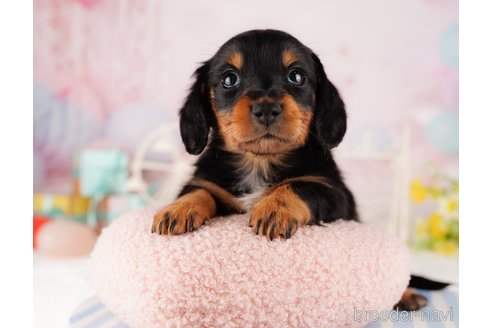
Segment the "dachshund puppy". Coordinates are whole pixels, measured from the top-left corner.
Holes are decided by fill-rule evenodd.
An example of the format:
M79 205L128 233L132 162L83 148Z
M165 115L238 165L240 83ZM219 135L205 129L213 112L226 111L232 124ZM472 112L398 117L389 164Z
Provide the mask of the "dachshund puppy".
M188 152L195 155L203 153L198 160L193 178L185 185L176 201L156 214L151 232L162 234L180 234L193 231L214 216L251 211L250 224L254 232L272 239L277 237L290 238L302 225L333 221L339 219L358 220L354 198L344 182L329 150L341 142L346 130L346 112L338 91L328 79L319 58L310 50L293 37L283 32L271 30L255 30L240 34L226 42L213 57L202 65L195 73L196 80L180 113L181 136Z
M156 213L151 232L166 235L176 235L194 231L211 218L236 213L250 213L250 226L253 232L272 240L279 237L290 238L304 225L326 223L339 219L358 220L354 197L345 184L330 151L342 141L346 130L346 113L343 102L336 88L328 79L320 60L311 50L287 33L273 30L254 30L237 35L225 43L212 58L195 71L196 80L180 113L180 128L182 139L188 152L195 155L201 154L196 163L194 175L182 189L176 201ZM421 307L423 301L412 294L408 298L413 304L400 303L400 307Z

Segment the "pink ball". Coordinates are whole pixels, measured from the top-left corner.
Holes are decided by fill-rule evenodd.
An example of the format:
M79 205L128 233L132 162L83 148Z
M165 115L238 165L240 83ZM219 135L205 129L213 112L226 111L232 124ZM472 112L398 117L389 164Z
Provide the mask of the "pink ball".
M37 239L37 250L40 254L52 257L74 257L88 255L92 250L97 238L96 234L92 229L85 225L76 222L61 220L55 220L44 225L39 231Z

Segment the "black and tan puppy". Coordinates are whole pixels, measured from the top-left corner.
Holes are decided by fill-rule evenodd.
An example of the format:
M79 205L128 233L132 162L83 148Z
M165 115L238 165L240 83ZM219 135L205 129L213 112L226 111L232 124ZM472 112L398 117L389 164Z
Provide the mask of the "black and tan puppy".
M215 55L195 72L196 81L180 113L181 136L188 152L195 155L204 152L197 161L194 176L181 192L176 202L164 208L156 214L152 231L161 234L180 234L197 229L207 220L215 216L251 211L250 224L254 232L272 239L281 236L289 239L301 225L323 222L330 222L338 219L357 220L354 198L344 183L330 152L342 139L346 130L346 114L343 102L336 89L327 78L320 60L313 52L287 33L270 30L255 30L238 35L225 43Z
M237 35L226 42L212 58L204 63L195 73L196 80L180 113L181 136L188 152L195 155L203 153L197 160L194 176L184 187L176 201L160 210L154 217L152 233L176 235L194 231L214 216L248 212L252 231L271 240L278 237L291 238L302 225L328 223L338 219L358 220L354 196L345 184L330 151L341 142L346 130L346 113L343 102L336 88L328 79L319 58L308 48L286 33L273 30L254 30ZM418 308L426 300L411 293L412 304L401 303L407 308Z

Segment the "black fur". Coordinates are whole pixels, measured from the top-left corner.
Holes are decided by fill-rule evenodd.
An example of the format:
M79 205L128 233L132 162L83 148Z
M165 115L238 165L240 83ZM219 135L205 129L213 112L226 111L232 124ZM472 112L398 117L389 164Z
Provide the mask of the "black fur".
M344 103L334 85L328 80L322 64L318 57L314 54L312 54L312 58L315 64L317 74L316 105L317 110L315 120L315 124L314 128L323 146L329 149L336 147L342 140L346 132L347 118Z
M450 283L440 282L428 279L420 276L412 275L409 283L409 287L430 290L440 290L445 288L450 285Z
M208 69L208 65L204 63L194 74L196 81L192 87L185 103L180 112L180 130L182 139L187 151L191 154L196 155L200 154L204 149L208 142L208 138L210 127L211 114L210 103L208 99L208 88L207 83Z
M347 117L343 101L334 85L329 81L319 58L310 50L293 37L283 32L272 30L255 30L240 34L226 42L213 57L202 65L195 73L195 82L180 113L180 126L182 138L188 152L195 155L200 154L192 180L184 186L179 197L201 188L207 190L215 201L214 215L224 215L243 211L234 203L244 196L257 191L259 185L265 191L273 190L276 186L290 184L290 189L309 207L309 224L318 224L339 219L358 220L354 197L346 185L331 153L331 149L341 142L346 132ZM219 123L232 116L234 109L241 108L242 119L254 120L253 113L244 112L265 99L277 106L281 104L290 111L293 107L302 115L287 124L296 124L307 116L311 119L306 138L292 141L287 148L278 150L269 148L269 138L277 138L282 146L282 136L276 135L273 126L264 127L258 140L254 135L253 142L260 140L256 146L268 148L266 153L243 147L232 148ZM290 205L282 199L277 199L265 216L258 217L254 224L250 220L250 226L257 235L261 227L270 240L274 238L278 221L273 222L277 214ZM174 234L179 219L183 222L184 218L172 218L165 209L154 216L153 232ZM257 158L268 163L266 172L251 170L254 182L245 183L244 170L255 165ZM411 286L442 288L446 285L412 276ZM281 236L288 239L297 230L300 221L287 217L287 224ZM233 87L224 86L224 76L234 68L242 81ZM305 77L304 83L297 85L290 82L290 73L297 68L301 69ZM244 56L242 67L231 67L230 59L237 51ZM296 58L292 64L286 64L282 56L286 49L293 51ZM186 220L187 228L179 233L195 231L194 220ZM229 195L223 199L211 189L217 187ZM247 105L236 106L239 99L249 99ZM296 105L292 107L285 99L293 99ZM196 181L204 180L209 184L197 185ZM254 121L253 128L258 129L259 121ZM303 205L298 207L304 214L306 210ZM265 227L271 227L267 234ZM255 129L251 134L259 134Z
M230 40L219 50L217 54L196 71L195 76L196 80L180 113L181 119L180 123L182 138L188 152L192 154L200 154L208 143L208 147L197 161L194 176L214 183L238 197L253 191L241 184L238 167L242 154L225 150L223 137L219 133L211 105L210 89L215 89L215 99L218 110L227 111L240 95L246 93L252 98L265 96L274 97L284 93L292 95L298 104L312 107L313 118L305 144L284 154L283 165L272 164L271 176L265 180L268 186L274 186L286 179L307 176L325 177L330 187L315 183L291 182L292 189L308 204L312 214L311 223L328 222L341 218L349 220L357 220L357 212L353 195L344 183L342 176L329 150L338 145L342 140L346 130L346 114L343 102L337 90L327 77L319 58L308 48L301 44L298 40L283 32L271 30L255 30L240 34ZM232 91L220 87L220 75L229 68L225 63L227 57L236 49L245 55L244 69L246 75L260 77L246 83L241 89ZM293 48L299 56L299 61L306 73L306 84L304 88L294 88L281 79L277 67L281 67L278 48ZM197 188L186 184L179 195L183 195ZM228 208L218 205L218 215L229 214ZM314 92L315 98L310 97Z

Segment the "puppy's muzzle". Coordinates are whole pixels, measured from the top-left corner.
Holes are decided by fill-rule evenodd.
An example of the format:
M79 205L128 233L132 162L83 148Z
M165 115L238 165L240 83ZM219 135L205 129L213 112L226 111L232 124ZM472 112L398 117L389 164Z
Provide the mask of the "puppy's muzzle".
M280 116L282 112L282 107L279 103L269 102L264 103L257 103L252 106L252 114L255 120L259 123L268 127L270 125L277 121Z

